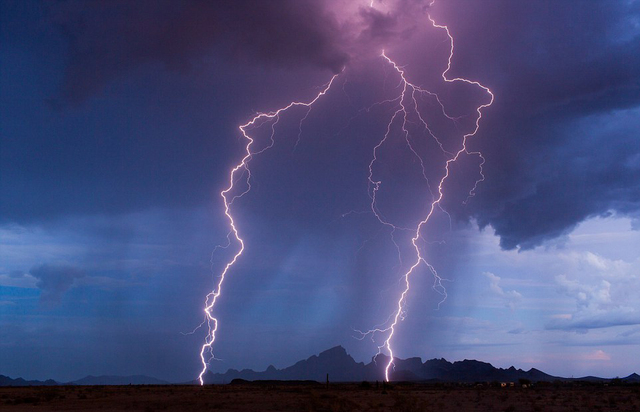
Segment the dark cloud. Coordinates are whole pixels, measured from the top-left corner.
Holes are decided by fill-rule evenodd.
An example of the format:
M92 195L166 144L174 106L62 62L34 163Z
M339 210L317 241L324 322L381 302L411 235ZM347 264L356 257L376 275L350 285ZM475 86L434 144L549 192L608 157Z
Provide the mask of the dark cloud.
M548 134L555 137L558 141L521 151L518 147L506 153L507 159L493 158L491 147L487 153L496 163L486 166L489 175L483 195L479 196L476 215L482 225L490 223L501 237L502 246L509 249L518 246L525 248L537 246L547 239L562 235L587 217L615 212L622 214L634 214L640 207L640 170L630 165L630 160L637 156L638 122L634 120L637 112L618 114L604 114L559 124L555 126L533 131L533 139L539 134ZM612 128L603 127L603 123L615 124Z
M396 37L400 35L399 28L406 32L412 29L411 27L398 27L398 16L394 14L381 12L376 9L364 8L360 10L360 14L364 23L364 28L360 35L360 41L366 44L375 41L385 41L388 39Z
M74 266L68 265L59 265L43 264L30 269L30 275L38 279L36 285L41 291L40 302L44 304L54 304L59 302L65 292L71 288L76 279L84 277L85 275L84 271Z
M453 73L480 80L492 88L496 96L496 104L487 110L480 134L472 144L483 151L487 160L485 167L487 179L479 188L478 195L465 210L458 209L458 214L476 217L481 226L492 225L500 237L503 248L531 248L569 231L587 217L613 213L633 215L640 209L639 125L637 108L640 103L640 31L631 28L640 15L640 5L636 3L589 2L587 7L581 2L517 2L498 0L478 3L450 1L440 11L456 37L456 54L453 64Z
M8 2L2 17L3 70L2 131L3 139L0 217L2 221L34 222L81 214L117 214L157 207L199 207L216 196L212 189L223 184L228 168L242 151L236 125L250 116L253 110L266 110L308 96L356 53L385 39L398 39L411 8L363 14L377 17L363 18L355 6L346 21L334 2L290 1L277 2L239 1L80 2L74 0L57 2ZM64 110L51 110L51 104Z
M203 58L226 59L231 64L256 64L264 66L329 69L334 73L340 72L352 57L375 52L396 39L408 39L419 24L415 18L424 16L425 7L422 1L399 2L390 4L385 12L359 5L346 12L339 3L308 0L287 0L275 2L256 0L228 0L212 2L201 0L159 1L137 1L86 2L75 0L66 0L51 6L51 15L54 23L68 42L67 61L59 99L53 99L55 104L78 103L104 87L107 83L144 64L161 63L168 69L183 72Z
M70 0L54 4L51 9L54 22L68 40L68 59L61 92L62 102L77 103L99 90L108 82L141 65L159 62L172 70L184 71L200 58L213 54L230 57L232 63L242 62L286 66L315 66L337 72L341 70L348 58L341 44L342 31L334 17L323 9L320 3L307 0L293 0L274 2L254 0L232 1L130 1L90 2Z
M362 54L379 53L380 47L399 45L403 62L432 39L413 35L427 26L424 1L383 2L379 10L340 2L291 1L226 1L86 2L70 0L48 4L44 19L64 35L64 61L51 68L54 74L38 72L13 83L32 86L45 76L62 87L47 94L62 104L74 104L87 112L67 110L64 116L52 118L39 107L29 106L16 98L3 112L3 135L9 137L4 145L2 191L7 193L0 208L4 219L25 221L79 213L118 213L155 207L198 206L211 200L211 187L216 187L241 148L230 136L238 135L234 126L252 110L263 110L289 100L303 79L321 72L336 72ZM473 148L484 151L486 179L469 205L452 202L446 208L462 219L476 218L481 226L494 226L504 248L530 248L566 233L586 218L611 212L636 216L640 208L640 154L636 108L640 103L640 33L635 25L640 13L638 2L564 2L492 0L480 2L453 0L437 2L430 10L438 21L447 23L456 39L456 52L450 74L476 79L491 87L497 99L487 111L479 134L472 142ZM407 67L414 72L442 70L436 55ZM86 98L112 86L118 91L91 107ZM272 88L263 66L288 69ZM11 32L5 32L7 50L12 50ZM12 68L7 65L2 81L13 77ZM192 77L175 75L195 71L200 75ZM170 70L156 70L159 63Z

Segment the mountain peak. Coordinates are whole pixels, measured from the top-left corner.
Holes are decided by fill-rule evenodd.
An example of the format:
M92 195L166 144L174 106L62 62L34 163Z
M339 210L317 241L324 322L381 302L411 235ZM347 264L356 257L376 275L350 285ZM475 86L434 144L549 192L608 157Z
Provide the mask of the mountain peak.
M389 359L388 355L378 354L368 363L356 362L342 346L336 346L282 369L277 369L270 365L265 372L228 370L225 374L206 374L206 383L225 383L238 378L248 380L312 380L323 383L327 377L332 382L354 382L383 380L385 376L385 368ZM547 374L534 368L526 372L513 366L506 369L497 368L489 363L471 359L461 361L449 362L443 358L427 360L423 364L419 356L407 359L395 358L391 378L396 381L482 382L496 381L503 382L514 382L520 379L528 379L533 382L561 379ZM640 376L633 374L626 378L631 383L640 380Z
M339 345L324 351L319 354L318 357L336 357L349 356L346 351L342 346Z
M622 379L625 381L631 382L635 382L634 383L640 382L640 375L637 374L637 373L633 373L628 376Z

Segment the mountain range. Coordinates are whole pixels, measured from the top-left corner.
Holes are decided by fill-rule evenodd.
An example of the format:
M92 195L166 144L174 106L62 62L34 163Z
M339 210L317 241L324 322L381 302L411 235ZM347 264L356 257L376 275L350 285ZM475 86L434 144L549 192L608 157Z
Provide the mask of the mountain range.
M111 376L107 375L99 376L88 376L74 381L66 382L58 382L50 379L45 381L33 380L25 380L21 378L13 379L7 376L0 375L0 387L5 386L45 386L68 385L149 385L167 385L172 383L151 377L142 375L122 376Z
M51 379L45 381L33 380L27 380L20 378L13 379L7 376L0 375L0 387L7 386L53 386L61 384Z
M337 346L301 361L280 370L271 365L264 371L259 372L249 369L239 370L231 369L224 373L207 372L203 377L206 384L225 384L237 379L248 381L311 381L324 382L328 377L331 382L383 381L385 368L389 360L388 356L379 354L368 363L356 362L342 346ZM404 359L394 359L394 367L390 372L390 381L437 382L518 382L521 378L534 382L542 382L577 380L597 382L604 382L612 380L590 376L571 379L553 376L534 368L525 371L512 366L506 369L497 368L488 363L475 360L466 360L451 362L444 359L432 359L424 362L418 357ZM15 379L0 375L0 386L41 386L64 385L164 385L171 383L144 375L124 376L88 376L78 380L64 383L51 380L44 381ZM619 380L628 383L640 383L640 376L635 373ZM192 381L187 384L195 384L200 382Z
M308 380L324 382L328 373L330 382L383 381L385 368L389 360L389 356L378 354L370 363L356 362L340 345L301 361L280 370L270 365L265 371L259 372L248 369L239 371L230 368L226 373L207 373L204 377L205 383L228 383L235 379L251 381L262 380ZM521 378L532 382L566 380L570 379L553 376L534 368L525 371L512 366L508 369L496 368L489 363L473 360L450 362L444 359L432 359L424 362L418 357L404 359L395 359L389 378L392 381L436 382L518 382ZM640 383L640 376L635 373L621 380L630 383ZM572 380L607 381L607 378L585 377Z

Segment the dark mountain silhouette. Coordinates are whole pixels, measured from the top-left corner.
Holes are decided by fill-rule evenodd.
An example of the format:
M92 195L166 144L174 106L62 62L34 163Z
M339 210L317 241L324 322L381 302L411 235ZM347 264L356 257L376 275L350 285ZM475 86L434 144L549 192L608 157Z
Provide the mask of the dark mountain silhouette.
M64 383L58 382L50 379L45 381L31 380L25 380L21 378L14 379L0 374L0 387L5 386L44 386L67 385L162 385L171 384L169 382L146 376L141 375L127 376L92 376L90 375L78 380Z
M624 378L622 378L622 380L628 383L640 383L640 375L639 375L636 373L632 373L632 374Z
M380 354L375 357L367 364L356 362L340 345L316 355L312 356L289 367L279 370L270 365L263 373L247 369L240 371L232 369L223 374L208 373L204 376L205 383L228 383L235 379L242 379L247 381L260 380L306 380L325 381L327 373L332 382L348 382L384 380L384 371L390 357ZM521 379L527 379L531 381L553 381L561 378L552 376L533 368L527 371L512 367L508 369L495 368L491 364L474 360L465 360L451 363L443 359L434 359L424 362L418 357L406 359L395 359L393 368L390 372L390 379L394 381L482 382L491 381L507 381L512 382Z
M584 381L596 383L603 383L609 381L610 379L592 376L583 376L585 377L573 378L568 378L564 380L574 381L578 380L580 381Z
M60 385L60 383L50 379L45 381L33 380L27 380L20 378L13 379L7 376L0 375L0 386L49 386Z
M230 383L234 378L246 381L267 380L309 380L324 382L328 373L331 382L384 381L384 371L389 360L388 356L380 354L375 357L367 364L356 362L340 345L303 360L281 370L270 365L263 373L247 369L241 371L230 369L225 373L207 373L204 377L205 383ZM569 379L553 376L534 368L527 371L513 367L507 369L497 368L488 363L475 360L467 360L452 362L442 359L432 359L424 362L418 357L406 359L395 359L390 375L391 381L438 382L518 382L521 378L532 382L564 380L577 380L608 381L610 379L590 377ZM640 382L640 376L633 374L620 380L629 383Z
M365 379L365 364L356 362L340 345L318 354L318 356L314 355L305 360L300 361L291 366L280 370L270 365L264 372L258 372L248 369L240 371L231 368L225 374L217 374L209 373L205 375L205 383L228 383L235 379L241 379L249 381L258 380L305 380L324 381L328 372L332 381L342 382L361 381Z
M369 363L357 362L341 346L337 346L301 361L280 370L270 365L265 371L259 372L248 369L240 370L230 369L224 373L206 373L203 380L208 384L216 384L236 382L265 381L308 381L324 382L328 374L331 382L383 381L385 368L389 360L389 356L378 354ZM432 359L424 362L418 357L404 359L395 359L390 375L391 381L436 382L458 382L462 383L485 382L518 382L521 378L532 382L573 381L640 383L640 375L635 373L623 378L609 379L590 376L579 378L565 378L553 376L534 368L525 371L512 366L506 369L497 368L488 363L475 360L466 360L451 362L444 359ZM0 374L0 386L41 386L64 385L165 385L169 382L143 375L125 376L89 376L71 382L61 383L51 380L46 381L14 379Z
M106 375L100 376L94 376L90 375L83 378L67 383L69 385L166 385L171 383L169 382L161 380L151 377L142 375L124 376L110 376Z

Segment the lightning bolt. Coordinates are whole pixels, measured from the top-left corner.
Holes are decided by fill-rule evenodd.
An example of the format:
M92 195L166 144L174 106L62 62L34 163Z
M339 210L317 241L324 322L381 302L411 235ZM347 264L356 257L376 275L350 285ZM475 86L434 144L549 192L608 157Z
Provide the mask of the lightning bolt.
M229 174L229 183L226 189L222 190L220 194L224 205L224 213L229 223L230 229L228 236L229 243L233 240L239 244L239 248L231 260L227 262L219 277L216 287L206 295L204 311L206 324L208 328L208 332L200 352L200 357L202 365L202 369L198 377L200 384L204 384L203 377L208 367L209 362L213 359L212 350L219 324L218 320L212 313L215 305L222 292L222 287L226 276L244 252L245 248L244 240L240 236L231 208L234 201L248 193L251 189L251 172L249 164L253 156L261 153L271 148L275 143L275 127L282 114L293 107L307 107L306 115L300 120L300 134L303 121L308 117L314 103L328 92L339 74L335 74L316 96L309 102L294 101L275 111L256 114L250 121L238 127L246 142L244 156L239 163L232 168ZM255 141L253 137L249 134L249 130L254 127L258 127L266 122L271 122L271 132L269 145L258 151L252 151L252 147ZM235 184L244 174L246 187L240 194L233 195ZM229 244L220 247L225 249Z
M489 101L476 107L475 126L472 131L463 135L460 147L454 152L447 151L419 110L418 96L430 96L438 103L444 116L455 123L459 119L449 115L438 95L409 81L403 68L382 51L381 58L394 69L400 78L401 93L395 98L373 104L398 104L387 125L384 135L373 149L373 155L369 165L368 181L371 212L383 227L390 228L392 240L398 252L398 259L402 265L401 249L393 235L399 230L410 230L413 234L411 241L415 255L413 263L401 278L404 286L393 311L385 323L365 332L357 331L363 337L380 333L388 334L383 344L378 347L378 353L385 349L389 356L389 360L385 368L385 380L389 382L389 373L394 364L394 353L392 345L398 324L405 318L407 296L410 292L412 275L423 265L434 277L433 289L443 296L438 306L448 298L443 284L444 280L423 255L419 242L426 242L422 234L423 228L431 219L437 209L448 215L441 205L445 195L444 185L450 175L450 168L463 154L480 157L479 175L465 202L475 195L478 184L484 180L483 167L485 160L480 151L468 151L467 141L478 133L484 109L493 104L494 96L490 89L478 82L459 77L449 78L447 75L451 68L454 51L454 40L447 26L438 24L428 15L429 20L434 28L445 32L449 40L450 47L447 65L441 76L445 83L461 82L481 88L489 97ZM249 164L253 157L271 148L275 143L275 128L280 119L280 115L294 107L303 107L307 110L300 121L294 151L300 140L303 122L307 119L316 101L329 92L339 74L335 74L314 98L308 102L294 101L275 111L257 114L245 124L238 127L246 143L242 159L230 170L228 184L220 193L224 206L224 212L230 227L226 245L219 247L228 248L233 242L240 246L237 251L225 265L213 290L206 295L204 310L205 318L203 325L207 324L208 332L200 352L202 369L198 377L200 384L204 384L203 377L213 356L213 346L220 321L212 314L216 303L221 294L224 280L245 250L245 244L239 233L231 208L235 200L242 197L251 190L251 172ZM374 179L374 166L378 160L378 152L390 137L393 127L397 122L401 122L401 131L408 148L417 159L431 199L425 208L425 215L414 228L408 228L397 226L387 219L379 209L377 199L383 181ZM421 126L436 143L447 158L442 176L434 187L428 179L423 158L415 149L411 141L408 126L410 114L416 116ZM252 150L255 140L250 131L270 122L271 132L268 145L260 150ZM245 188L236 195L236 183L244 177Z
M461 147L454 153L446 151L441 142L432 131L419 110L416 95L427 94L434 97L439 104L445 117L452 121L458 120L447 114L444 106L437 95L410 82L406 77L405 71L382 50L381 56L394 68L401 80L401 93L397 98L389 101L398 101L398 106L387 126L386 132L373 151L373 157L369 165L370 203L371 210L380 223L391 228L392 240L400 255L400 249L393 236L398 227L384 218L377 206L377 194L382 182L373 178L373 167L377 160L377 152L390 136L392 126L397 118L401 118L401 130L409 149L418 159L432 199L425 217L418 223L411 241L415 254L415 262L401 277L404 287L397 301L395 310L385 324L390 324L386 327L379 326L365 332L355 330L361 335L360 339L379 333L389 333L381 346L377 347L379 355L385 348L389 355L389 360L385 368L385 380L389 382L389 373L394 364L394 354L392 343L399 322L403 320L406 314L405 305L411 287L410 278L420 266L424 265L433 276L434 280L433 289L443 296L437 307L447 299L446 290L442 283L444 279L440 276L435 268L424 257L418 242L422 239L422 229L431 219L436 208L449 215L441 206L444 195L443 187L450 174L450 167L464 154L477 156L481 159L479 167L479 175L465 202L475 195L478 184L484 180L483 167L485 160L480 151L468 151L467 140L476 135L479 129L483 110L493 104L494 96L490 89L478 82L458 77L450 78L446 75L450 71L454 50L454 40L447 26L438 24L429 15L429 20L434 28L444 30L449 40L450 50L446 69L442 73L442 79L448 83L462 82L479 87L489 95L489 101L475 108L477 115L474 129L469 133L463 134ZM425 171L424 161L411 144L407 125L410 107L417 116L421 125L436 142L442 151L449 156L445 164L445 172L438 183L436 193L433 192Z

